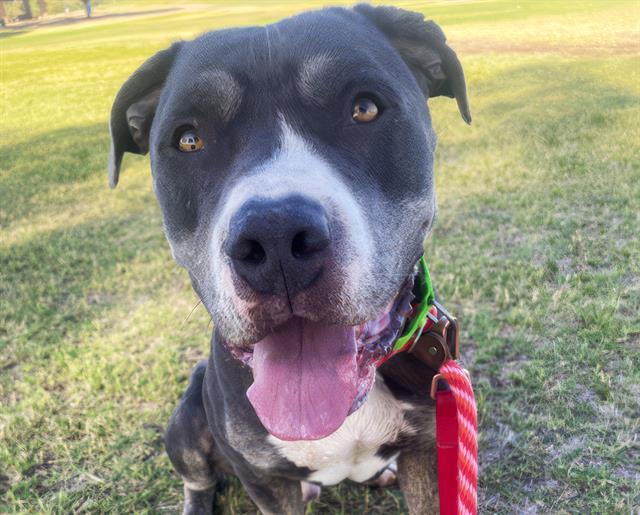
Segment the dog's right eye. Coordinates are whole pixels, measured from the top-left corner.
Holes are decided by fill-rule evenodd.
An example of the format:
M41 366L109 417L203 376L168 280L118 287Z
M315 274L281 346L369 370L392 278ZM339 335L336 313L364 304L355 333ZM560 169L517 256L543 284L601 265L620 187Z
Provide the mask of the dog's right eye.
M355 122L360 123L368 123L376 119L379 114L379 109L377 104L371 99L367 97L358 97L355 101L352 108L352 117Z
M177 131L176 145L179 151L187 153L192 152L196 152L204 148L204 141L197 134L193 128L185 128Z

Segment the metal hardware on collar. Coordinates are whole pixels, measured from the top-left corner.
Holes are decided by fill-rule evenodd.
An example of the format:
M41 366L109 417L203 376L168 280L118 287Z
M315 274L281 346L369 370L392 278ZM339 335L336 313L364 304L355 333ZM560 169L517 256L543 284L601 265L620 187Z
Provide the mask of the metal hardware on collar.
M443 378L442 374L437 374L433 377L430 389L430 397L434 400L436 400L436 398L438 386L439 381Z
M430 329L423 333L421 337L415 340L409 351L419 360L435 371L439 371L440 367L449 359L457 359L459 356L459 348L458 327L457 320L451 316L446 312L447 314L441 317ZM430 390L431 399L435 400L439 381L443 376L437 372L432 379ZM445 311L438 308L443 314Z
M445 337L450 351L452 355L451 357L456 360L460 358L459 343L459 325L457 319L450 314L440 303L434 300L434 304L438 310L438 311L442 313L449 323L445 328Z
M401 337L396 340L392 353L378 362L378 366L398 352L408 351L420 361L436 372L433 377L430 390L432 399L435 399L439 381L442 377L439 371L441 366L449 359L455 360L459 358L459 327L456 318L451 315L446 308L436 300L425 258L423 255L416 265L417 269L419 294L418 302L414 308L415 312L408 324Z
M448 357L455 359L459 359L459 325L457 319L450 314L440 303L434 300L433 304L442 315L439 319L429 311L426 316L434 323L425 333L420 332L408 350L412 353L417 346L426 347L426 351L433 356L437 354L442 356L442 363ZM442 352L438 352L438 343L442 348ZM439 369L440 364L433 368ZM435 346L436 350L430 350Z
M415 339L408 351L413 354L416 358L437 372L445 361L449 359L455 360L459 358L459 329L457 320L438 302L434 300L434 305L442 315L439 319L429 311L427 316L433 323L428 330L419 334ZM432 379L430 390L431 399L435 400L439 381L443 378L440 373L436 373Z

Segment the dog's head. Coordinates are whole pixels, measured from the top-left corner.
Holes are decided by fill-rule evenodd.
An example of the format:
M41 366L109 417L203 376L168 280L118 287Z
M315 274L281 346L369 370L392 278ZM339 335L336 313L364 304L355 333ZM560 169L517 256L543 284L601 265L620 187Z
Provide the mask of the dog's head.
M270 433L285 439L314 439L331 434L362 401L374 381L373 359L388 351L406 316L414 267L435 216L433 161L436 141L425 99L440 95L455 97L464 120L471 122L461 65L438 26L417 14L395 8L360 5L352 9L333 8L303 14L272 25L210 32L191 42L179 42L152 57L135 72L118 93L111 114L110 184L117 185L123 152L150 153L154 188L162 210L166 234L177 262L188 270L193 284L212 317L221 340L235 356L252 366L255 380L247 395Z

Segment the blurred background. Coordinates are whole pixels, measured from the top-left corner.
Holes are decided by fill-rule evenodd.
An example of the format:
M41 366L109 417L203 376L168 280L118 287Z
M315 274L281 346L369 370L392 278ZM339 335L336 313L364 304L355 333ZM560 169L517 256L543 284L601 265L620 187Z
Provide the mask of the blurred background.
M440 219L425 246L435 284L447 305L462 320L462 360L473 376L480 410L480 511L495 513L628 513L640 507L640 318L640 3L636 0L437 0L385 2L423 13L442 27L465 67L474 122L470 128L461 121L453 101L439 98L429 102L439 140L436 167ZM118 189L107 188L108 114L117 89L146 58L178 39L221 27L267 23L326 2L263 1L259 2L124 0L93 0L89 11L81 0L0 1L5 26L0 35L0 512L179 512L183 488L162 449L162 431L195 363L207 354L212 323L189 286L187 274L173 263L152 192L148 158L127 155ZM309 513L403 513L405 508L398 489L377 490L348 483L324 491ZM223 513L252 513L256 510L234 480L222 498Z

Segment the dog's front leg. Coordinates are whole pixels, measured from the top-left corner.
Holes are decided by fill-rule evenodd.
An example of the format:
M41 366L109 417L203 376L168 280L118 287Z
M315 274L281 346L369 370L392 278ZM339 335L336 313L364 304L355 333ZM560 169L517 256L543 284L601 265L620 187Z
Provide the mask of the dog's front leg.
M437 455L434 449L409 449L401 453L398 459L398 480L408 508L411 515L426 515L439 513L439 507L437 475Z
M303 500L302 491L300 481L281 478L269 477L265 477L257 474L250 470L245 469L243 470L235 470L237 475L250 497L264 515L297 515L305 513L305 504Z

